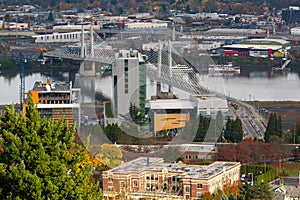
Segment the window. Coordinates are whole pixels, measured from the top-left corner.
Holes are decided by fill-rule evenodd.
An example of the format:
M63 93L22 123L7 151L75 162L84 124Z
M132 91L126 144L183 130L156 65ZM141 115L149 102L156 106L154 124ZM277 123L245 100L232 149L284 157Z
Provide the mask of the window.
M112 192L113 191L113 187L111 186L109 186L108 189L108 191Z
M138 180L133 180L133 183L134 187L138 187Z
M113 178L112 177L108 177L108 182L113 182Z
M190 199L190 195L185 195L185 199Z
M125 79L124 77L125 81L125 87L124 85L125 89L124 93L127 94L128 94L128 61L126 58L124 61L124 75Z
M146 180L150 180L150 175L148 174L146 174Z
M190 191L190 186L185 186L185 192L189 193Z
M202 193L201 192L197 192L197 199L202 199Z
M125 188L126 185L124 181L121 181L120 186L121 189Z
M202 188L202 184L200 183L197 184L197 189L201 189Z

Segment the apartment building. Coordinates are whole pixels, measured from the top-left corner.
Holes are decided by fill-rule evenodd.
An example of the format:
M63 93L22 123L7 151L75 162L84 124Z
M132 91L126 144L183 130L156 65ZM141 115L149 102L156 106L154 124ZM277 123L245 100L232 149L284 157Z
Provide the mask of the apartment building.
M182 200L189 199L194 200L201 199L205 193L215 193L219 190L232 185L240 181L240 163L236 162L215 162L209 165L188 165L181 163L164 163L163 158L151 157L141 157L126 163L124 163L113 169L103 172L103 193L105 199L114 199L116 198L132 200L145 199L159 199L163 200L172 199L178 199Z

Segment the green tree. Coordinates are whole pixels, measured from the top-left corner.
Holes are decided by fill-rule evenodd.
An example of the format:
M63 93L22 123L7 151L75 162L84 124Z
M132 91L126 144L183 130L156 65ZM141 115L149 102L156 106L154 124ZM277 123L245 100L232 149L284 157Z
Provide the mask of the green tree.
M52 23L53 22L55 21L53 15L53 14L51 10L48 16L47 20Z
M265 142L269 143L271 138L279 138L281 137L283 133L282 122L281 116L277 117L277 116L275 113L271 113L268 122L264 138Z
M97 199L101 199L101 193L97 184L90 182L89 178L91 173L91 169L90 165L84 168L79 168L79 164L84 158L85 151L81 146L74 144L75 134L75 127L69 127L63 119L55 122L51 119L45 118L41 118L31 98L29 102L26 112L26 120L23 113L16 113L14 107L6 108L4 113L0 115L0 146L4 149L0 154L0 199Z
M145 116L144 112L135 105L136 104L130 103L129 112L130 116L132 121L139 125L144 125L146 122Z
M241 142L243 138L243 134L242 123L240 119L238 118L235 119L235 120L228 118L228 119L226 123L226 127L224 131L224 137L227 141L232 142Z
M252 200L256 199L265 200L271 200L273 196L272 197L272 193L268 184L263 182L264 183L259 184L255 184L253 185L246 183L246 184L241 186L239 195L238 200Z
M104 132L107 137L112 143L117 142L118 142L119 138L122 133L122 131L117 124L109 124L104 128Z
M209 126L211 118L210 117L206 117L202 115L199 115L198 129L197 130L194 140L194 142L203 142L206 136Z

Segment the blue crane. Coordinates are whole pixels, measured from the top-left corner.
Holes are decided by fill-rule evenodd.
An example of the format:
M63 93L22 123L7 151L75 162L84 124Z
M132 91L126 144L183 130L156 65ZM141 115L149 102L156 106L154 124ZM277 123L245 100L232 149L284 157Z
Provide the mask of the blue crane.
M42 63L43 65L45 61L46 60L39 58L41 57L33 58L27 58L23 55L22 54L16 55L17 54L10 55L0 54L0 58L6 58L14 60L19 60L20 64L20 84L19 89L20 107L20 111L24 110L23 109L23 105L25 96L25 83L24 68L24 64L28 61L37 61Z

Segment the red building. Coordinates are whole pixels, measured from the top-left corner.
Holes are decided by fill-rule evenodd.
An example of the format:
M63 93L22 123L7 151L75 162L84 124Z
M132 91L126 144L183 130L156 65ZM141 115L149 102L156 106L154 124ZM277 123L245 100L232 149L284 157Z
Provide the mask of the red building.
M181 163L177 163L173 164L169 163L164 163L162 158L150 157L141 157L126 163L124 163L113 169L103 172L103 194L105 199L128 199L132 200L153 198L158 199L181 199L179 200L189 199L194 200L202 198L203 194L208 193L215 193L219 190L232 185L240 181L240 163L236 162L215 162L209 165L202 166L200 165L188 165Z

